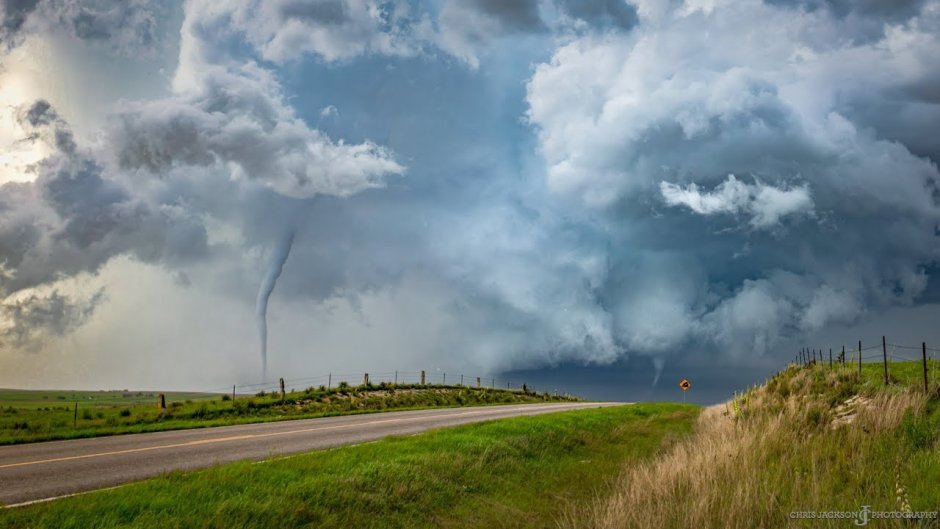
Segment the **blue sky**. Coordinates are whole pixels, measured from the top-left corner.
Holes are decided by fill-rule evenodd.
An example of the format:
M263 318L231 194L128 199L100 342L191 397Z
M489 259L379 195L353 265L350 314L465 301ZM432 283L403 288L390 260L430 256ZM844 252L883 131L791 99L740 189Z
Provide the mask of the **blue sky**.
M589 372L603 373L608 398L666 398L683 372L713 400L779 366L801 346L826 348L889 334L899 342L937 341L938 197L940 4L927 0L890 3L808 1L482 0L388 3L367 0L190 2L37 0L0 3L3 162L0 166L0 294L3 298L0 386L182 387L199 389L262 379L260 334L266 326L269 375L421 369L503 374L553 381Z

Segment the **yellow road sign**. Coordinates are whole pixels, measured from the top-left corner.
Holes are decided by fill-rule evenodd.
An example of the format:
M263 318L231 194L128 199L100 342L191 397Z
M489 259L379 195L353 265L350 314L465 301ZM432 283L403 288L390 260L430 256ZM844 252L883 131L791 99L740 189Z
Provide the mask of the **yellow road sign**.
M679 382L679 386L683 391L687 391L691 386L691 384L688 379L683 379Z

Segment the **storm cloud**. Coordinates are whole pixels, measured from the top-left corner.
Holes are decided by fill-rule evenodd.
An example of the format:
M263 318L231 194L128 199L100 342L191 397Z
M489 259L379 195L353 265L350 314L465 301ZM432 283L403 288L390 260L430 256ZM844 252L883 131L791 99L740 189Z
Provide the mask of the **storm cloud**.
M23 39L32 34L45 34L51 32L64 32L82 40L100 43L122 54L137 54L149 52L154 46L157 39L157 18L167 14L162 2L146 0L115 1L111 0L4 0L0 4L0 44L8 48L22 43Z
M854 323L880 310L921 305L937 278L940 138L936 133L940 5L930 0L882 8L870 2L693 1L679 2L457 2L390 4L362 0L243 2L186 2L177 33L128 41L113 30L74 32L77 38L116 41L110 53L154 39L179 38L177 64L161 97L114 101L99 137L83 142L53 105L41 99L24 102L16 114L28 142L41 143L52 153L33 167L33 181L4 183L0 195L0 281L9 328L4 345L13 351L42 334L55 339L96 323L114 293L95 280L139 264L172 276L174 289L226 300L218 312L236 323L207 330L183 321L174 342L251 331L259 285L278 280L270 300L271 369L398 368L407 362L493 371L578 363L611 364L640 355L657 367L694 356L718 364L752 365L772 358L786 340ZM9 34L41 33L40 4L4 10L3 26ZM89 283L82 296L59 294L62 285L77 277ZM102 9L95 21L117 27L119 12ZM150 314L174 311L168 300L149 305ZM257 358L253 347L228 354ZM278 247L290 233L290 255ZM65 7L54 20L75 19Z

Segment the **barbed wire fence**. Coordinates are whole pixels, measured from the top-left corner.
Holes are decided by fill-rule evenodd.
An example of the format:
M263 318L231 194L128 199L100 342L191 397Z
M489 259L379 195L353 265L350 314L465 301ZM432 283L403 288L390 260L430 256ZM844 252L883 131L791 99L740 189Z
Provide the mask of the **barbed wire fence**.
M430 389L445 387L456 387L511 391L522 393L545 393L557 396L571 396L567 391L538 389L527 383L493 375L469 375L459 372L437 369L433 371L419 370L412 371L402 370L379 372L353 373L337 373L329 372L325 374L294 378L282 378L260 382L235 384L229 386L177 392L164 392L186 394L188 400L194 401L218 399L224 395L234 399L262 395L300 391L322 388L328 390L334 390L341 387L360 388L393 388L401 386L411 388L425 386Z
M913 377L922 378L923 391L930 393L932 385L937 386L940 374L940 348L927 346L926 342L922 342L920 346L889 343L886 336L882 336L881 343L864 346L861 340L849 347L843 345L838 349L829 348L827 355L825 349L803 347L794 356L794 364L805 366L827 365L831 368L838 366L847 366L856 368L861 377L863 364L881 363L883 367L883 380L885 385L901 382L912 382L912 380L902 380L902 377ZM920 363L920 370L905 369L900 372L892 373L891 364L900 362Z

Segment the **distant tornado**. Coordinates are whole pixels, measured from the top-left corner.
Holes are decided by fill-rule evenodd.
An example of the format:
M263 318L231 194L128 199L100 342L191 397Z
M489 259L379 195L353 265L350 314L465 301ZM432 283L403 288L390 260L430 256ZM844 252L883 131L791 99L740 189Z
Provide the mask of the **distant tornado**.
M294 238L294 230L289 230L275 247L272 255L271 264L259 288L256 304L256 314L259 330L263 374L262 377L263 381L267 382L267 310L270 297L281 274L284 265L291 251Z

